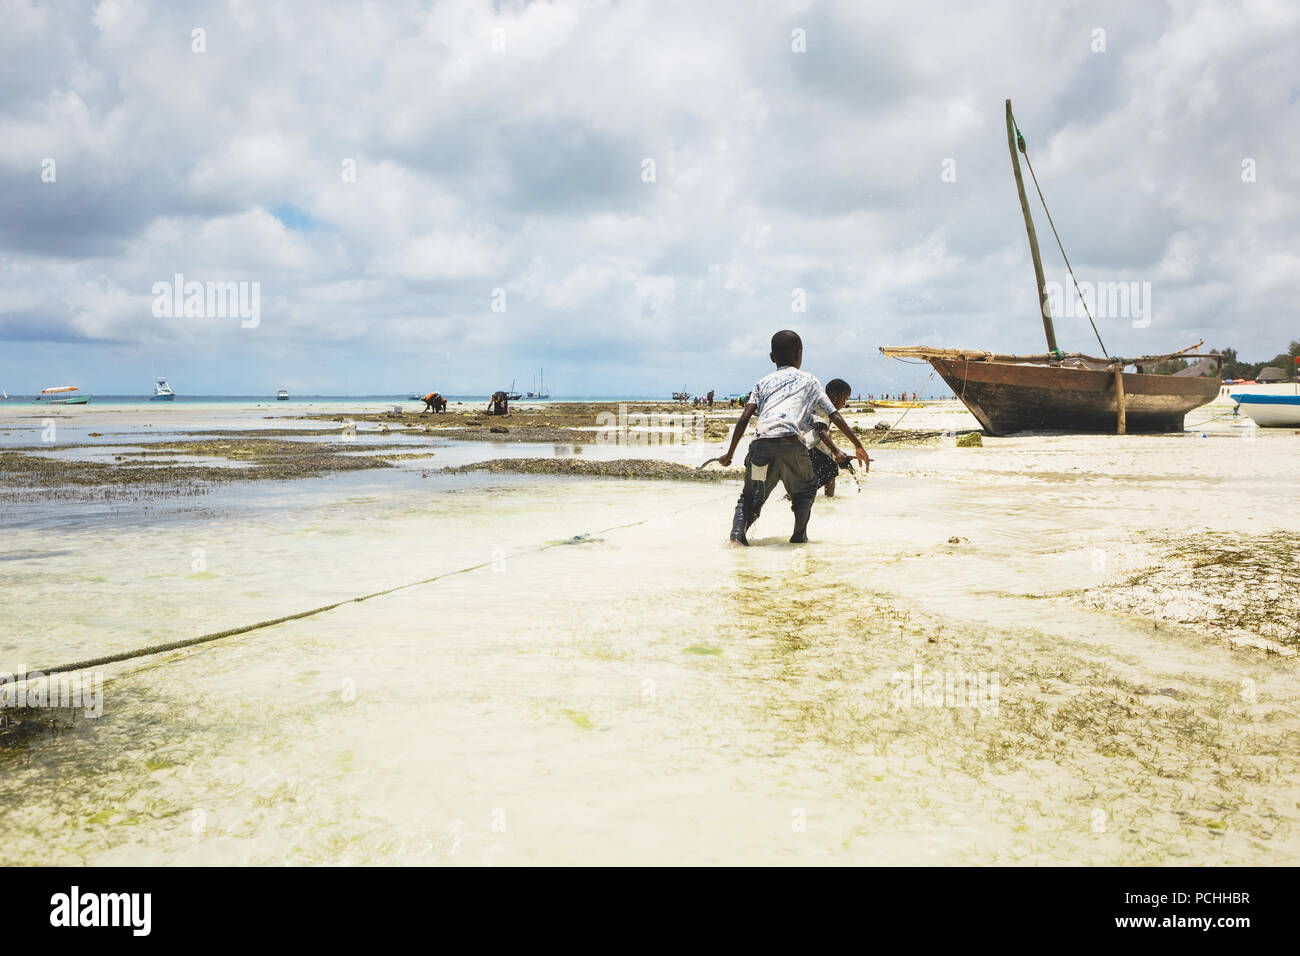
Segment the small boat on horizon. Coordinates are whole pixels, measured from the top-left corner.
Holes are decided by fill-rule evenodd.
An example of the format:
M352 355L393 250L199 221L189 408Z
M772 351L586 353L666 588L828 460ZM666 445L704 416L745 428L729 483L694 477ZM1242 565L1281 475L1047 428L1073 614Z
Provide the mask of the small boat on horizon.
M33 402L48 404L88 404L91 400L91 396L79 394L78 386L62 386L43 389Z
M289 392L285 389L282 388L277 391L276 400L281 401L289 401Z
M529 399L548 399L551 395L545 390L544 383L544 369L539 369L539 382L536 390L527 392L525 397Z
M154 401L172 401L176 398L174 392L164 377L157 377L155 383L155 393L150 400Z

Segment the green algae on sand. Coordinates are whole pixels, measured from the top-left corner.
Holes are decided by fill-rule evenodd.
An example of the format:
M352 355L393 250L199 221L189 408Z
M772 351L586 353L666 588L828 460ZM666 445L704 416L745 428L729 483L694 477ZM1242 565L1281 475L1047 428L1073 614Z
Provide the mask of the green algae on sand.
M329 473L393 467L392 461L416 457L427 457L431 452L406 444L361 445L367 454L356 454L360 446L336 442L310 442L261 438L224 439L157 443L117 455L114 462L61 459L28 452L49 452L42 446L21 447L0 452L0 481L18 491L7 498L47 499L51 498L116 497L127 491L159 495L203 494L212 484L237 481L282 480L316 477ZM179 463L167 457L179 455L211 459L213 463ZM61 444L60 449L96 448L93 444Z
M610 461L558 458L524 458L520 459L495 459L444 469L442 474L453 474L477 471L585 477L606 477L632 479L700 481L712 482L743 478L743 472L737 469L701 469L681 464L651 459L618 459Z
M1095 586L1077 596L1084 605L1152 621L1174 625L1240 645L1247 645L1291 658L1300 650L1300 545L1290 531L1277 531L1244 538L1236 533L1208 532L1165 538L1148 536L1160 559L1122 581Z
M576 726L582 729L587 730L594 729L594 725L588 715L582 712L566 708L559 711L565 716Z

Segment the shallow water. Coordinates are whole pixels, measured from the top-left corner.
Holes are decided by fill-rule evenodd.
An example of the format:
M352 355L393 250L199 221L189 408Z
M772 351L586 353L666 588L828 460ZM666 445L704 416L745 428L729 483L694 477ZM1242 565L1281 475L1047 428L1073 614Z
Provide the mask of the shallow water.
M722 549L737 486L438 474L426 464L300 481L238 484L175 508L85 519L52 514L43 525L5 528L0 583L11 601L0 669L40 665L223 629L442 574L441 580L206 646L105 668L105 714L5 758L0 790L5 862L186 863L1173 863L1296 863L1300 684L1292 663L1053 599L1143 565L1145 537L1185 529L1296 528L1295 443L1281 433L1247 444L1227 432L1198 436L988 438L983 449L881 447L864 490L817 501L807 548L788 545L789 506L773 498L744 551ZM999 676L998 708L898 705L898 678L919 665L925 674L961 671ZM555 448L497 444L437 449L436 462L555 454ZM717 451L698 446L641 453L696 462ZM630 450L593 445L582 453L623 458ZM1242 702L1242 680L1258 689L1258 700Z

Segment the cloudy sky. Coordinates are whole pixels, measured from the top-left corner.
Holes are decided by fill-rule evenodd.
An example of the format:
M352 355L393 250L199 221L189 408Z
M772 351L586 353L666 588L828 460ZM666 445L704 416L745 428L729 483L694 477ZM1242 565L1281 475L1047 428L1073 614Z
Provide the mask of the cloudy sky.
M1167 351L1201 340L1264 359L1300 335L1296 306L1300 262L1300 5L1288 2L947 3L661 2L210 3L0 1L0 385L13 394L71 382L97 394L143 394L161 373L183 394L377 394L429 389L472 394L529 381L541 365L555 395L657 395L675 389L741 391L766 370L769 334L788 326L804 335L806 368L866 390L919 389L928 370L881 359L879 344L923 344L1041 352L1034 280L1007 150L1003 100L1011 98L1039 180L1080 280L1150 283L1149 323L1122 316L1098 320L1112 355ZM155 284L190 281L258 283L257 326L235 317L156 315ZM1062 347L1097 351L1086 317L1058 319ZM1049 279L1066 280L1059 253L1034 198Z

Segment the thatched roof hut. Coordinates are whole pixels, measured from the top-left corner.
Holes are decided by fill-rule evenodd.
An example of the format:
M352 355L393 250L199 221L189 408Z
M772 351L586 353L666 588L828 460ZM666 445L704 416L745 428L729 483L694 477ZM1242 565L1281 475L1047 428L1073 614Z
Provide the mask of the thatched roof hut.
M1217 374L1216 369L1217 365L1214 359L1209 358L1205 358L1189 365L1185 368L1173 373L1174 377L1199 377Z

